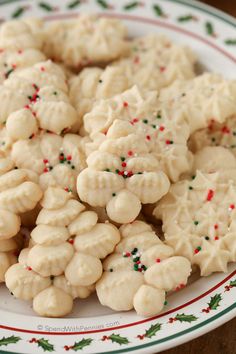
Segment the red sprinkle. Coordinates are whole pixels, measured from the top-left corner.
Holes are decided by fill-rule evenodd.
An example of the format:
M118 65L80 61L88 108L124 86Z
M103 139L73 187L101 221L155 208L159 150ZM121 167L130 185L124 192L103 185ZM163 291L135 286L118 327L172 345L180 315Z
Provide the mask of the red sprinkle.
M137 56L136 56L133 61L134 61L135 64L139 64L140 62L140 58Z
M140 120L136 118L135 118L131 121L134 123L136 123Z
M160 263L161 261L160 257L159 259L158 257L156 260L157 263Z
M29 271L32 271L32 269L29 265L26 269Z
M214 191L210 189L208 192L206 200L209 201L211 201L214 196Z
M12 64L12 68L14 69L18 66L16 64Z
M128 103L127 102L123 102L123 107L128 107Z
M128 172L127 176L130 177L134 176L133 175L133 172L132 171L128 171Z
M128 151L128 156L132 156L133 154L133 152L132 151Z
M159 130L162 131L164 131L165 127L164 126L160 126Z
M44 168L43 172L46 173L49 171L48 168Z
M146 139L150 141L151 139L150 135L148 135L147 134Z
M230 129L226 126L224 126L223 128L222 126L221 132L225 134L229 134L230 133Z
M235 209L235 205L233 204L232 204L228 207L232 210Z
M166 140L166 144L168 145L172 143L171 140L167 139L169 140Z
M18 49L18 54L22 54L23 51L20 49L19 51Z
M215 235L214 240L219 240L219 238L220 237L216 236Z
M44 69L46 68L42 67L39 69L43 72L46 70Z
M126 162L124 162L120 165L122 165L122 167L126 167L127 166Z
M199 249L195 249L194 252L195 254L199 253Z
M69 239L68 241L72 246L74 243L74 239Z
M26 109L30 109L29 105L25 105L24 108Z
M219 229L218 228L218 224L215 224L214 227L215 230Z
M72 158L71 154L70 156L69 154L67 157L67 161L68 159L70 161Z
M161 68L160 66L160 71L163 72L166 70L166 67L162 66Z
M43 160L44 164L45 164L49 162L48 159L45 159Z

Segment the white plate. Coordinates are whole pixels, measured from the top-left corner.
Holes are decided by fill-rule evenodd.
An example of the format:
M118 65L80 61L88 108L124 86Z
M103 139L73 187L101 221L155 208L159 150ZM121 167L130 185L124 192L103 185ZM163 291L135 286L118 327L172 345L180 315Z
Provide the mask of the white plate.
M122 353L126 352L145 353L156 353L175 346L204 334L234 317L236 313L236 265L230 265L228 274L216 274L206 278L199 279L181 291L175 293L169 297L167 305L161 315L146 319L138 317L134 312L122 313L115 313L98 305L95 296L85 301L78 301L70 318L58 319L39 318L34 315L30 305L15 299L9 295L3 285L0 289L0 353L33 353L54 352L58 354L69 352L81 351L85 353ZM202 64L209 70L222 73L229 78L236 78L236 39L235 20L229 16L212 8L191 0L162 0L156 1L108 0L104 1L86 0L77 1L73 0L60 1L48 0L48 2L32 1L0 1L0 21L14 17L31 16L43 17L49 20L72 17L81 12L101 13L124 20L128 26L132 36L145 34L151 32L164 32L177 42L190 45L198 54Z

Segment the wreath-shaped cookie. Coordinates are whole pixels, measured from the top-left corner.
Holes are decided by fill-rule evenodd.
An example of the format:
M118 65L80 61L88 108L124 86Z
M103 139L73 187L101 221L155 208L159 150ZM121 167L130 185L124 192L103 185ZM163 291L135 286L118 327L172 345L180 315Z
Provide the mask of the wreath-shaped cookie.
M72 309L74 298L79 297L83 298L88 296L91 292L95 283L102 276L102 265L101 260L114 251L115 246L120 240L120 235L116 227L109 223L99 223L95 212L85 210L85 206L78 201L72 198L72 194L58 188L47 188L41 203L43 208L40 212L36 222L37 226L31 233L32 240L31 247L22 251L20 255L18 264L12 266L6 273L6 284L10 291L18 298L29 300L33 299L33 308L40 316L59 317L68 314Z
M138 315L146 316L150 316L158 314L164 306L166 292L179 289L185 286L188 278L191 272L191 266L189 261L185 257L174 256L174 249L164 244L152 230L151 226L141 221L137 221L128 225L124 225L120 228L121 236L121 242L115 247L115 252L106 259L103 264L104 270L103 275L96 285L96 289L99 300L103 306L107 306L116 311L126 311L134 308Z

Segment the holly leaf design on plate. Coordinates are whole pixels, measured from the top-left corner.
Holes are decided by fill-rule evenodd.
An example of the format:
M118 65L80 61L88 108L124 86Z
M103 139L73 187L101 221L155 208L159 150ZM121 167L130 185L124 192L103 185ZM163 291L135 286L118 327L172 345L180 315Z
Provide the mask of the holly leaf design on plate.
M73 9L80 5L81 4L81 0L76 0L74 1L73 1L67 4L67 8L69 9Z
M236 287L236 279L232 281L230 281L230 286L232 287Z
M93 339L89 338L85 339L84 337L81 341L77 342L75 342L73 346L71 348L72 350L77 351L81 350L85 347L90 345L92 343Z
M22 338L18 337L11 335L13 336L8 337L4 337L1 339L0 340L0 346L6 346L10 344L14 344L18 343L21 339Z
M108 5L107 1L103 0L97 0L97 2L102 8L107 9L109 8L109 3Z
M156 15L156 16L161 17L167 17L167 16L164 12L161 6L160 6L156 4L154 5L153 6L153 10Z
M198 21L198 19L196 18L197 17L190 14L189 15L179 16L177 19L178 22L185 22L194 21Z
M159 323L155 323L157 324L151 325L151 327L147 330L145 332L145 337L150 338L156 335L157 332L161 330L161 326L163 326Z
M205 23L205 27L207 34L213 37L216 37L216 35L213 24L209 21L208 21Z
M209 307L211 310L215 310L220 306L220 302L222 299L222 298L221 294L217 294L212 297L211 298L209 304L208 302Z
M21 16L27 9L28 8L24 6L20 6L22 7L18 7L12 14L11 17L13 18L17 18Z
M127 337L123 337L119 334L113 334L109 336L109 339L113 342L117 343L121 345L124 344L128 344L129 342L128 338Z
M227 45L236 45L236 39L227 39L223 42Z
M135 2L132 2L128 4L127 4L123 7L125 11L126 10L130 10L135 8L139 6L141 4L137 1L133 1Z
M191 314L189 315L187 315L183 313L184 314L177 314L175 317L175 319L181 322L186 322L190 323L197 320L199 318Z
M50 343L49 342L49 341L43 338L37 340L38 347L42 348L44 351L53 352L54 350L54 346Z
M48 3L44 2L40 2L38 5L38 6L46 11L50 12L54 11L55 8Z

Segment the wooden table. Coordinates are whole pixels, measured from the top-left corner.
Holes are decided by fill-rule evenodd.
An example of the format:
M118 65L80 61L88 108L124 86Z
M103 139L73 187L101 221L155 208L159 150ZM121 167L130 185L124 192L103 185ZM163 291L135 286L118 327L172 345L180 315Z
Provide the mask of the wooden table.
M236 354L236 318L231 321L211 332L203 336L170 350L163 352L163 354ZM205 3L216 7L236 17L236 0L201 0Z

